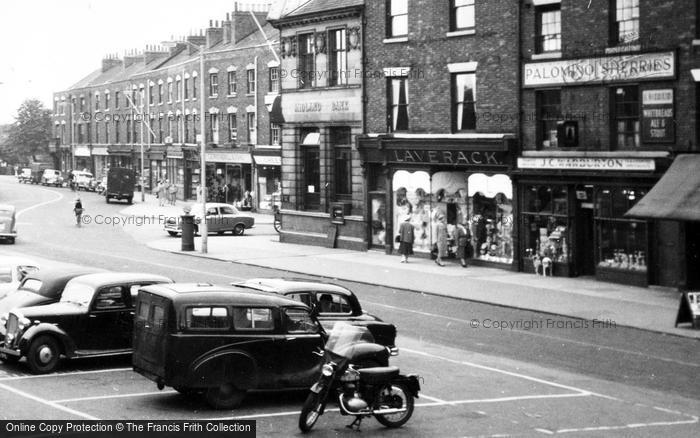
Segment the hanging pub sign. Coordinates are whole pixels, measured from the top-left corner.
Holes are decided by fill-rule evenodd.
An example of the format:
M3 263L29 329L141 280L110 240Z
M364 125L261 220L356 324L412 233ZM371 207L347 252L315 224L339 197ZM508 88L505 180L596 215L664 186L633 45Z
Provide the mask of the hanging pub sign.
M680 298L680 303L675 325L676 327L682 323L691 323L693 328L696 329L700 328L700 292L683 292Z
M645 90L642 94L642 143L673 143L675 140L675 132L673 100L673 89L656 89L652 90Z

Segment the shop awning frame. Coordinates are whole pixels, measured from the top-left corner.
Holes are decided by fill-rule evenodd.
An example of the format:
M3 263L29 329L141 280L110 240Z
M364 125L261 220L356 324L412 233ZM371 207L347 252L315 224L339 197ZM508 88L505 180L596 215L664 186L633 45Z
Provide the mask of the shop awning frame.
M677 156L672 164L661 179L656 184L635 206L626 213L625 217L647 219L687 221L700 221L700 154L682 154Z

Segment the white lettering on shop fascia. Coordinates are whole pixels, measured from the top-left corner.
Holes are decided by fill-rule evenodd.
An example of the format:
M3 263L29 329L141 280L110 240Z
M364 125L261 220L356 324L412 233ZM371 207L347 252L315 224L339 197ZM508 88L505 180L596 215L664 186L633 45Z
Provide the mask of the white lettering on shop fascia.
M636 159L614 158L566 158L548 157L546 158L518 158L518 168L525 169L564 169L573 170L577 169L592 170L617 170L640 171L653 171L655 168L655 163L653 159Z
M303 102L301 103L296 103L294 106L294 111L297 113L323 112L323 104L320 102ZM348 100L341 100L337 101L331 101L331 112L346 112L350 110L350 106Z

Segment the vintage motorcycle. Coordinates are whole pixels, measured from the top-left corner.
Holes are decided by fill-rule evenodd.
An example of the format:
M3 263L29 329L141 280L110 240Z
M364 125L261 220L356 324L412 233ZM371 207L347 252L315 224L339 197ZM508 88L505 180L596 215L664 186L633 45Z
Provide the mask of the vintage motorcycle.
M331 332L324 351L316 354L324 356L324 362L319 379L312 387L301 411L298 425L302 432L310 431L318 419L324 412L329 396L337 395L341 415L354 416L355 420L347 427L359 430L361 422L366 417L373 416L386 427L397 428L406 423L412 415L414 408L414 398L418 398L420 387L417 375L401 375L398 367L392 366L361 368L356 368L352 361L361 357L368 348L376 348L373 337L366 327L349 325L338 321Z

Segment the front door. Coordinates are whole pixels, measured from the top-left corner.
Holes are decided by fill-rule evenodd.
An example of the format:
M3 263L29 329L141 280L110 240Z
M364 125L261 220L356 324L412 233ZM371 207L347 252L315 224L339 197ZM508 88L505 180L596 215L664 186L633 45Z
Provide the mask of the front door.
M594 210L592 188L588 188L576 187L577 196L576 219L575 218L576 265L577 275L591 276L595 274L595 257Z
M130 306L129 287L121 285L103 287L99 289L88 315L88 320L86 326L87 331L84 344L75 346L79 350L101 350L130 348L132 330L128 323L132 319Z

